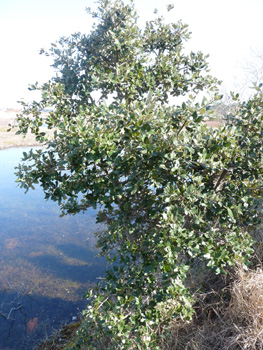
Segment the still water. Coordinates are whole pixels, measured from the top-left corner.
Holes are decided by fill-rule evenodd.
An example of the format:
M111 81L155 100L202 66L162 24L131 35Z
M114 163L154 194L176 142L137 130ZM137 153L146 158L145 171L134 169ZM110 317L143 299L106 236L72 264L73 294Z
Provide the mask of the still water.
M85 292L90 285L96 282L97 278L104 274L104 261L96 258L95 239L93 233L98 229L95 222L95 211L91 209L85 213L72 216L59 217L60 213L58 205L50 201L46 201L40 187L25 194L23 189L19 188L15 182L14 166L18 164L24 152L30 149L14 148L0 151L0 350L29 350L34 348L35 344L63 325L72 321L86 305L84 297Z

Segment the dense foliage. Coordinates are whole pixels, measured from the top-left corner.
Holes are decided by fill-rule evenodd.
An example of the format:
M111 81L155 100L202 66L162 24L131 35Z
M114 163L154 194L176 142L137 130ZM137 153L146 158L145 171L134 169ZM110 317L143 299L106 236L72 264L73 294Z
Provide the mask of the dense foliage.
M204 121L209 113L210 105L221 98L216 92L218 82L208 74L207 58L201 52L185 54L183 44L189 37L187 26L180 22L168 24L158 15L141 29L137 25L137 14L132 4L126 5L121 1L100 0L97 12L88 11L96 20L90 35L75 34L54 44L48 54L53 56L57 75L41 87L31 86L42 91L42 100L25 106L19 118L20 133L33 132L44 148L26 153L17 173L19 182L26 190L39 182L47 198L58 202L64 214L74 214L90 207L98 208L98 222L104 223L105 228L98 233L98 246L111 263L104 282L88 292L89 305L75 347L82 349L103 349L102 342L109 337L108 349L157 349L159 340L172 319L179 317L189 320L193 314L191 294L184 284L189 269L198 259L219 273L237 263L246 263L252 253L250 231L257 222L257 200L262 190L263 157L262 144L263 99L260 91L247 103L239 104L236 115L229 118L230 122L215 129L209 128ZM196 98L200 91L208 91L212 99L197 103ZM54 110L47 115L40 113L48 105ZM49 138L42 125L54 132L53 138Z

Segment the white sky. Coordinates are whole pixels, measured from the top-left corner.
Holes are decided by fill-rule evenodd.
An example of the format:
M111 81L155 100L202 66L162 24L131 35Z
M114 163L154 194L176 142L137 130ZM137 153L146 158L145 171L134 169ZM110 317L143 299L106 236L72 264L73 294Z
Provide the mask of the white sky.
M28 84L38 82L42 83L46 81L52 76L51 61L45 56L38 53L41 48L49 48L51 43L56 41L60 36L67 35L79 31L88 32L93 21L86 13L85 8L89 6L94 7L94 0L0 0L0 108L17 106L16 101L22 98L29 99L33 98L27 89ZM142 20L149 19L156 7L169 19L175 22L180 19L185 23L189 25L189 29L192 33L192 38L188 45L194 51L202 51L210 55L209 60L212 74L223 81L227 91L236 89L236 86L242 86L243 72L241 68L245 62L250 61L251 49L263 51L263 0L223 0L219 1L211 0L133 0ZM167 13L163 11L168 3L174 3L175 7L173 11Z

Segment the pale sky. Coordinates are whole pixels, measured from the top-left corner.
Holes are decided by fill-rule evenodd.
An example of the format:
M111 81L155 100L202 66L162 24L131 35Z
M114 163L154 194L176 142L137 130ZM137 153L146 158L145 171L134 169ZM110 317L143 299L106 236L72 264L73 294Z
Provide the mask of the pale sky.
M26 100L35 98L27 90L28 85L37 81L41 83L46 81L52 76L51 61L46 56L38 54L41 48L49 48L51 43L57 41L60 36L67 35L79 31L87 34L94 20L86 14L85 7L95 7L95 1L91 0L0 0L0 39L1 43L0 60L0 108L9 107L17 107L16 101L22 98ZM223 81L226 91L235 90L243 84L243 65L250 60L251 50L260 50L263 54L263 0L220 0L134 0L135 6L137 8L142 21L150 19L155 8L160 9L167 19L175 22L180 19L185 23L189 25L189 29L192 33L192 38L187 45L194 51L202 51L210 56L209 60L212 74ZM168 3L173 3L175 6L174 10L168 13L164 11Z

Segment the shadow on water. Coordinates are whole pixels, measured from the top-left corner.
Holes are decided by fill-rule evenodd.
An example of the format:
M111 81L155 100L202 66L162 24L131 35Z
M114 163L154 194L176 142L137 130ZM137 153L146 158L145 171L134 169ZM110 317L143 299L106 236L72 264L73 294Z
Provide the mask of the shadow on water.
M100 258L96 258L96 253L90 251L86 249L80 248L80 252L86 251L86 257L82 259L76 255L76 258L68 258L68 248L66 256L65 252L57 256L44 255L28 258L33 265L50 272L58 277L65 279L82 283L89 283L96 282L98 277L104 275L105 270L105 266L106 260ZM79 247L77 246L71 246L74 256L74 249L76 254Z
M29 295L25 294L21 291L19 293L8 290L1 293L0 298L1 309L0 312L0 327L1 331L0 336L0 349L29 350L33 349L41 340L45 339L53 332L65 324L69 323L79 315L81 310L85 307L86 303L85 301L79 302L64 301L59 298L48 298L35 295Z
M69 244L58 244L56 247L64 254L72 258L79 259L88 263L89 262L94 262L98 253L96 250L81 246ZM96 260L100 260L102 259L98 259Z

